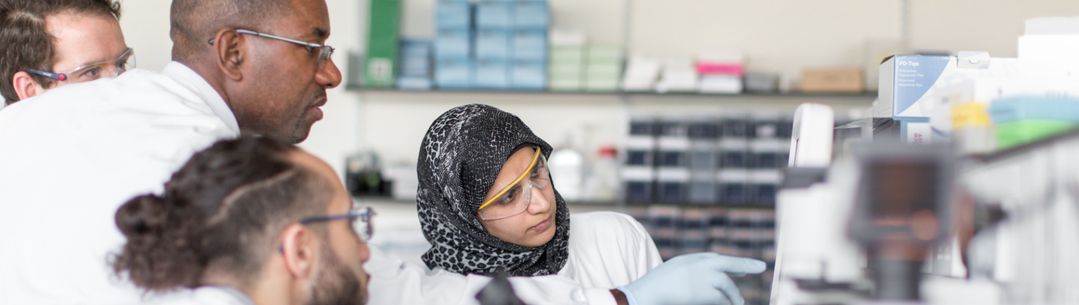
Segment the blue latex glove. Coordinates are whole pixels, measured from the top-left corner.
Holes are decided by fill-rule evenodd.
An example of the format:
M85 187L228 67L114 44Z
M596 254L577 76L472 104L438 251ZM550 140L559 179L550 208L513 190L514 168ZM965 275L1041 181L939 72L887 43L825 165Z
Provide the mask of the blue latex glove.
M630 305L689 305L722 304L744 305L745 301L735 284L727 274L757 274L766 270L766 264L759 260L744 258L724 256L714 253L696 253L676 257L660 265L637 280L619 288L625 294Z

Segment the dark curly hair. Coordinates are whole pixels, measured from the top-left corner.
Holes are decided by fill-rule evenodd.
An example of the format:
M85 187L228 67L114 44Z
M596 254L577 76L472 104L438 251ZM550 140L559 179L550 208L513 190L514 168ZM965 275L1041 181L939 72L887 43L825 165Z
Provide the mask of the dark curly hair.
M329 180L313 171L288 160L290 153L299 151L296 147L266 138L245 137L238 139L221 141L196 154L172 176L161 196L150 194L138 196L123 204L116 213L114 221L127 240L121 252L110 258L114 272L121 276L125 275L137 286L147 291L158 292L197 286L205 269L211 265L236 276L247 285L256 277L266 258L276 251L277 242L273 237L285 227L305 216L326 213L332 189Z
M8 105L17 102L18 98L12 81L15 74L23 69L34 68L48 71L53 69L53 45L52 36L47 32L45 23L46 17L63 12L77 12L120 19L120 4L112 0L1 0L0 5L0 46L4 46L0 54L0 93ZM32 79L46 88L52 84L52 80L36 75L31 75Z

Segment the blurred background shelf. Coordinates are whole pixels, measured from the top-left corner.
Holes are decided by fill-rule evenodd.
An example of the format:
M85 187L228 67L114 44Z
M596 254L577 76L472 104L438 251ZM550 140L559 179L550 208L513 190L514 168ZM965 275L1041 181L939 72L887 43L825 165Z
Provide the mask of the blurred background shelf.
M445 90L415 91L391 89L374 89L367 88L353 90L360 102L380 110L389 107L406 107L421 111L432 109L443 111L454 105L484 103L516 112L533 108L549 109L560 106L564 110L598 115L604 113L657 113L674 112L683 114L690 113L725 111L753 111L766 110L790 112L800 103L815 103L828 105L840 109L862 109L870 107L877 96L876 92L851 94L837 93L752 93L734 94L630 92L574 92L552 91ZM622 125L626 122L619 121L600 125Z
M703 209L710 208L736 209L755 210L771 210L775 208L774 204L767 203L751 204L740 204L718 203L709 204L691 203L658 202L642 203L629 203L614 201L567 201L567 205L575 212L602 211L621 211L637 209L645 209L652 206L691 208L699 208ZM417 200L411 199L404 199L382 196L360 196L352 198L361 206L366 205L377 207L406 206L415 206Z
M770 93L753 93L727 94L687 92L670 92L666 93L654 92L631 92L621 91L617 92L559 91L524 91L502 90L410 90L365 88L357 86L349 86L348 90L367 96L382 97L390 97L394 95L448 95L471 96L509 96L525 98L535 96L552 97L615 97L638 98L766 98L778 98L798 100L805 99L833 98L838 99L857 99L872 100L877 97L877 92L851 93L810 93L806 92Z

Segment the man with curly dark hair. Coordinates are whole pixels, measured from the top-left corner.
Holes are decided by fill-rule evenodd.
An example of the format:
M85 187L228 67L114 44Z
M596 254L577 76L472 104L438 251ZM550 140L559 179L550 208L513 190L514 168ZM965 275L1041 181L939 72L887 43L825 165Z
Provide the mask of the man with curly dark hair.
M231 304L363 305L366 301L368 276L362 264L370 257L366 241L372 234L371 218L375 215L371 208L358 208L329 165L299 148L263 137L242 137L238 139L221 141L196 154L177 171L165 185L163 194L146 194L130 199L118 209L114 220L125 237L125 244L112 259L113 269L145 291L164 292L194 288L161 305L197 304L202 305Z
M0 58L0 92L7 105L41 94L45 91L59 86L115 76L125 71L134 64L134 52L126 45L118 20L120 16L120 4L112 0L1 0L0 5L0 46L5 46Z

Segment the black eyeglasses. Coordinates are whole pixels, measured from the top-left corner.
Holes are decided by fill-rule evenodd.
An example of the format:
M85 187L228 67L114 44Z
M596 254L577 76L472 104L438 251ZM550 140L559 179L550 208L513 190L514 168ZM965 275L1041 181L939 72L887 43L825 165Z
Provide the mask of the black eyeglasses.
M349 220L354 231L358 233L363 241L369 241L373 234L372 218L378 214L370 207L364 207L362 208L356 208L346 213L307 217L300 220L299 223L305 225L322 222L341 220Z

